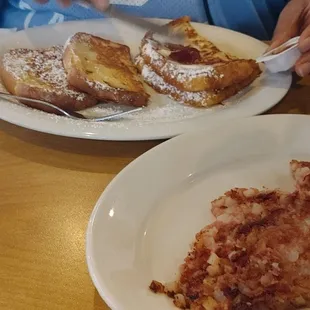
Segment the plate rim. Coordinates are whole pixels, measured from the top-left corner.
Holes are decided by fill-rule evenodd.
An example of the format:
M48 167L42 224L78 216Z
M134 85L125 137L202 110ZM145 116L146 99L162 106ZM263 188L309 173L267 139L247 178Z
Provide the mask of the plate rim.
M87 266L89 274L99 294L106 304L113 310L119 310L123 308L113 296L113 293L108 290L103 280L100 286L97 277L97 272L93 257L93 246L92 242L93 232L93 227L99 208L102 208L102 202L112 189L119 181L125 175L138 165L140 161L148 157L152 152L162 152L161 149L170 148L175 144L183 143L194 136L203 134L205 132L209 134L216 131L218 126L213 126L212 129L206 129L187 133L177 136L158 145L152 148L135 159L122 169L109 183L102 192L93 208L87 226L85 238L85 253ZM234 119L229 126L233 127L243 122L248 122L254 118L255 120L260 119L262 123L264 119L280 119L282 123L287 120L295 119L301 121L308 119L310 119L310 115L302 114L273 114L269 115L259 115L250 117ZM221 127L220 123L218 127Z
M80 129L74 130L78 126L74 124L69 125L70 130L57 125L56 121L51 124L44 125L45 119L43 118L37 121L31 121L31 118L35 118L35 115L22 115L22 110L18 110L13 109L5 114L1 113L0 119L18 126L32 130L49 134L68 137L95 140L118 141L131 141L154 140L160 140L169 138L192 131L202 130L210 125L214 125L211 115L199 115L193 119L189 119L160 123L156 123L158 127L164 127L164 130L157 132L155 126L151 127L141 125L140 130L137 128L127 128L126 126L122 128L111 128L106 134L104 126L96 132L90 128ZM292 81L292 74L286 74L283 80L287 84L287 88L283 88L281 95L280 94L273 104L269 104L268 107L264 107L258 111L254 111L243 109L237 112L239 116L230 115L230 113L220 113L220 117L215 117L217 121L237 119L252 116L259 115L267 111L279 103L286 95L290 88ZM10 48L6 42L15 37L23 36L27 36L27 33L36 32L38 28L42 31L55 28L57 29L78 24L104 24L108 19L93 19L84 21L68 21L60 24L48 25L35 28L31 28L16 32L9 33L0 45L2 48ZM192 21L193 25L197 25L211 29L218 29L227 33L233 33L239 36L268 47L266 43L245 34L232 30L217 26ZM161 22L167 22L172 19L151 18L150 20ZM122 23L113 18L111 22ZM198 117L207 121L206 122L198 121Z

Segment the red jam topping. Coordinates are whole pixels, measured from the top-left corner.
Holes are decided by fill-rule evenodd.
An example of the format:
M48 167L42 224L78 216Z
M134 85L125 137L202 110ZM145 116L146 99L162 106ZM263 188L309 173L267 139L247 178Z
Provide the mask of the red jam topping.
M169 44L169 49L172 51L168 58L172 60L183 64L194 64L200 61L201 59L200 52L195 48Z

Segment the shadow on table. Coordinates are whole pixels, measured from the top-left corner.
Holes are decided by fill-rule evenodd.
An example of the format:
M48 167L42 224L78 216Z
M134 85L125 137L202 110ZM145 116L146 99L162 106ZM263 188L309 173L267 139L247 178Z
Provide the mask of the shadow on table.
M100 172L116 174L126 165L134 159L150 149L160 143L159 141L127 142L97 141L91 140L77 139L51 135L22 128L0 120L0 131L4 132L10 137L1 142L1 150L20 158L46 165L73 170L92 172Z

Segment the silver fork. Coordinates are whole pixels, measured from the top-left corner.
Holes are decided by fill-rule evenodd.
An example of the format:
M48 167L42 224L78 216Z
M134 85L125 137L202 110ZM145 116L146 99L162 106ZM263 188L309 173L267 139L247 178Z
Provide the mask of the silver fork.
M11 99L15 99L25 101L42 104L42 105L50 107L58 111L59 112L64 116L74 119L83 119L86 121L98 122L107 121L118 118L130 114L140 111L144 108L143 107L133 108L129 110L116 113L100 117L87 117L78 112L68 111L62 109L50 103L40 100L23 97L10 94L2 92L0 92L0 97L3 97Z

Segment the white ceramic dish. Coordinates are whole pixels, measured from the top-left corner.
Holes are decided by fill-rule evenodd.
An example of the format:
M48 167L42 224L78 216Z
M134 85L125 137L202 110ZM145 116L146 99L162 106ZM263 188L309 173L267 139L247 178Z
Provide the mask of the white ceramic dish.
M302 160L310 160L310 146L309 142L310 116L286 115L271 115L235 120L226 125L203 131L180 136L164 143L144 154L124 169L111 183L104 192L95 207L90 220L87 235L87 260L91 277L100 294L113 310L171 310L175 309L170 300L164 296L160 296L150 293L147 287L153 279L161 281L172 281L179 265L185 256L196 233L213 219L210 212L210 202L229 189L236 187L265 187L291 189L292 183L289 168L289 161L294 158Z
M300 58L301 54L298 47L299 37L294 37L276 48L273 49L264 54L260 57L255 60L258 62L263 62L268 70L273 73L281 72L289 70L293 68L296 62Z
M226 107L218 106L211 109L196 109L173 102L165 96L157 94L148 87L148 91L152 94L150 107L141 112L134 114L123 119L97 124L71 120L58 116L54 116L0 99L0 118L7 121L27 128L58 135L91 139L110 140L139 140L168 138L183 133L211 126L222 120L227 120L259 114L267 110L280 101L290 87L291 77L289 73L275 75L265 72L254 84L235 97L229 100ZM0 53L10 48L23 47L33 48L40 47L47 47L54 44L64 44L68 37L76 32L81 31L92 33L126 44L130 47L133 55L137 54L139 45L144 33L115 20L110 21L106 19L99 21L89 21L71 22L55 25L50 27L36 28L7 35L5 43L1 44ZM200 24L194 24L198 31L213 41L221 48L242 57L255 58L263 53L267 46L259 41L239 33L216 27ZM96 108L87 114L95 115L116 112L116 105L103 108Z

